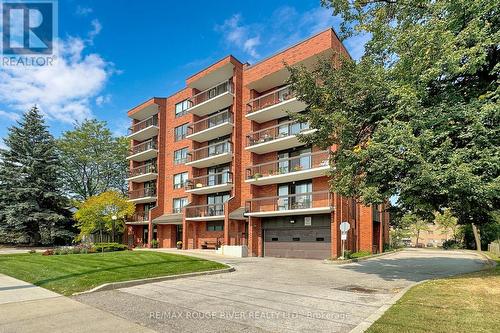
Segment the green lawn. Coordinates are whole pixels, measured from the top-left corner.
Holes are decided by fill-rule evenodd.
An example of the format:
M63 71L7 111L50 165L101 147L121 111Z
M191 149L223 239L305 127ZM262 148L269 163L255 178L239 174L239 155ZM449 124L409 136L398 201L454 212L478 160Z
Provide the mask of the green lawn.
M369 328L366 332L393 332L397 333L408 332L498 332L500 325L500 257L489 255L498 262L496 268L449 278L429 281L412 288L378 320Z
M54 291L63 295L67 295L91 289L104 283L162 276L193 272L219 269L228 267L222 264L193 257L172 254L143 251L124 251L120 252L43 256L39 254L22 254L0 255L0 273L14 277Z

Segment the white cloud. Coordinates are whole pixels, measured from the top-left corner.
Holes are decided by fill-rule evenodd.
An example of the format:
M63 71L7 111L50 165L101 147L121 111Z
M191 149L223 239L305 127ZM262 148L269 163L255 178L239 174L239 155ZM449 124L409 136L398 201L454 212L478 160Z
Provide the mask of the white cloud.
M76 9L76 14L80 16L86 16L92 13L93 11L93 9L88 7L85 7L78 5Z
M101 106L110 102L111 100L111 95L109 94L105 94L107 95L100 95L96 97L95 102L95 103L97 106Z
M92 43L93 43L94 38L101 32L102 28L102 26L99 20L95 19L91 21L92 29L88 34L88 38L91 44Z
M278 8L268 17L259 22L255 22L246 25L242 23L243 19L240 14L236 14L225 20L223 24L215 27L216 31L222 33L224 42L226 42L230 49L236 47L252 58L253 61L258 60L261 54L269 53L273 53L282 48L290 45L321 31L331 27L338 27L341 21L340 17L332 15L332 10L322 7L317 7L307 11L299 13L295 7L289 6L283 6ZM368 39L368 36L361 35L353 37L344 43L354 59L359 59L364 52L364 45Z
M35 67L31 66L3 67L0 73L0 103L10 108L9 113L24 112L36 104L49 119L69 123L92 117L91 102L100 94L109 78L114 72L113 64L106 61L98 54L84 52L89 42L75 37L70 37L65 40L56 41L57 57L52 66Z
M0 118L4 117L12 121L15 121L20 119L20 115L18 113L12 112L8 112L0 110Z
M230 47L236 47L242 50L250 56L250 57L255 58L259 57L256 47L260 44L260 36L252 26L248 25L241 24L242 18L240 14L235 14L230 18L225 20L223 24L215 26L215 30L222 33L224 37L224 42L231 44Z

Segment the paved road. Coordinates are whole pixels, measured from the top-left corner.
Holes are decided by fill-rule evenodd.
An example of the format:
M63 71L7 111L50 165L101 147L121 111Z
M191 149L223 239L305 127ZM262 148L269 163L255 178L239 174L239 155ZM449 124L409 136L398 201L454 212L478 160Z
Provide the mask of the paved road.
M412 250L341 266L329 264L314 260L266 258L249 258L222 260L235 266L237 271L230 273L160 282L112 291L81 295L74 299L162 332L348 332L373 313L400 290L421 280L457 274L482 269L484 260L472 253L431 250Z

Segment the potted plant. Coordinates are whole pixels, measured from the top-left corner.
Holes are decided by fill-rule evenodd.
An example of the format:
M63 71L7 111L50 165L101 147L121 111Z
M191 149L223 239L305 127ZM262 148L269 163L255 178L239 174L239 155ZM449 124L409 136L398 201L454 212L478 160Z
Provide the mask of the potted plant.
M269 169L268 171L268 175L272 176L274 174L274 170L273 169Z
M294 167L294 171L301 171L302 170L302 166L301 165L297 165Z
M257 180L262 177L262 174L260 173L255 173L253 176L254 180Z
M177 241L176 244L177 249L182 249L182 243L183 245L182 241Z
M152 240L151 241L151 247L153 248L157 248L159 247L159 243L158 240L154 239Z
M201 183L197 183L196 186L196 188L202 188L203 186L203 184Z

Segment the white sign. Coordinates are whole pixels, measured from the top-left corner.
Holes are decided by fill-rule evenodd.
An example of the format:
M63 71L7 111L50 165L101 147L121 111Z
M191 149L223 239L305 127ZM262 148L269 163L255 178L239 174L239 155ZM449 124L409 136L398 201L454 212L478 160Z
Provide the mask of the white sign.
M342 232L341 235L341 240L347 240L347 232Z
M350 228L350 224L347 222L345 221L341 223L340 226L340 230L343 232L347 232Z
M310 217L304 217L304 225L307 226L311 226L312 224L312 218Z

